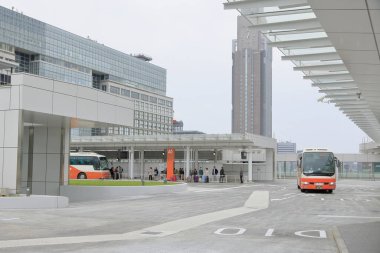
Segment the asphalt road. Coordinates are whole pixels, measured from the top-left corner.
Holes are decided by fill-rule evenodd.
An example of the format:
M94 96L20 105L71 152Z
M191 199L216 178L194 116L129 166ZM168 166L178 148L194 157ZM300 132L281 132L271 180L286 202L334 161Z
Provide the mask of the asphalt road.
M155 196L139 196L115 200L71 204L69 208L50 210L0 210L0 252L223 252L303 252L338 252L338 247L333 235L334 228L337 227L349 252L380 252L378 246L380 214L380 182L366 181L339 181L337 190L333 194L317 193L301 193L296 187L295 180L280 180L273 182L256 182L252 184L191 184L188 192ZM261 205L267 193L269 206ZM366 235L361 239L357 234Z

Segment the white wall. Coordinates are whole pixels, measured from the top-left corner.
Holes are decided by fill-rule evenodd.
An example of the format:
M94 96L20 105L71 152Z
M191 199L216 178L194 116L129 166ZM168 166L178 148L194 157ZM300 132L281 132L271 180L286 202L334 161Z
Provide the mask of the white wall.
M21 166L18 156L21 142L19 137L22 133L22 129L19 127L21 119L21 111L17 109L11 109L12 102L11 101L12 96L11 93L11 88L6 86L0 86L0 188L7 188L11 190L11 192L15 192L18 186L19 177L17 176L20 174Z
M68 168L63 165L68 162L69 155L69 151L67 143L69 138L67 128L36 126L34 127L33 146L33 153L29 149L29 125L24 130L22 161L21 184L21 192L25 192L26 187L30 187L32 194L51 195L59 195L59 189L60 183L64 181L61 173ZM32 156L32 170L28 171L29 165L29 156ZM28 183L28 173L31 173L31 179Z
M77 128L82 125L101 126L114 125L133 126L133 115L134 105L132 100L87 87L61 82L26 74L13 74L11 86L0 86L0 188L7 188L14 192L25 193L26 187L30 187L33 194L42 194L59 195L59 184L67 184L68 174L69 144L70 125ZM34 126L34 134L33 151L29 149L29 129ZM33 160L32 164L28 163Z
M31 75L19 74L14 74L12 77L12 95L14 109L22 109L35 112L39 112L53 115L62 116L111 124L127 126L133 126L133 115L134 105L132 100L124 97L118 96L95 89L39 77ZM0 103L10 103L4 101Z

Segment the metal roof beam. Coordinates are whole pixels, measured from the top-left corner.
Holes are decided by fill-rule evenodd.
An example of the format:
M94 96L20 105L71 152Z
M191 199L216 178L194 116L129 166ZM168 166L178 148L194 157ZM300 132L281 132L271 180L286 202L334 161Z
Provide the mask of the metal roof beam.
M341 59L339 55L335 52L328 52L326 53L307 54L295 55L291 55L281 56L282 60L289 60L306 61L325 60L339 60Z
M319 93L326 93L324 94L331 93L340 93L353 94L357 94L359 92L358 88L343 88L339 89L321 89L320 88Z
M321 26L319 22L316 18L311 18L309 19L295 20L279 22L255 24L253 26L249 26L252 28L259 29L263 31L268 30L278 30L299 29L311 29L320 28Z
M224 4L224 9L227 10L232 9L253 8L275 7L282 6L287 7L297 5L308 5L308 4L307 0L249 0L235 1L227 0L228 2Z
M313 65L299 66L293 67L293 70L298 71L324 71L322 70L331 71L347 71L347 69L344 64L340 63L338 64L325 64Z
M283 10L270 12L266 12L254 13L246 15L245 16L249 18L263 17L267 17L287 15L298 14L309 13L313 13L313 10L310 8L305 8L301 9L285 10Z
M295 40L280 41L274 42L269 42L268 45L273 47L286 48L305 48L324 47L328 47L332 45L328 38L324 37L322 38L303 39Z
M348 73L343 73L345 74L339 73L340 74L330 73L332 74L316 75L308 75L303 77L303 79L314 80L350 80L351 82L352 78L351 75Z
M262 33L268 36L286 35L306 34L315 33L319 33L323 32L324 34L324 30L321 28L316 28L312 29L302 29L292 30L292 29L280 31L270 31L264 32Z
M316 83L312 83L313 88L314 87L318 87L322 89L323 88L335 88L339 87L346 88L357 88L357 84L352 80L353 81L347 81L341 82L343 81L337 82L330 82Z

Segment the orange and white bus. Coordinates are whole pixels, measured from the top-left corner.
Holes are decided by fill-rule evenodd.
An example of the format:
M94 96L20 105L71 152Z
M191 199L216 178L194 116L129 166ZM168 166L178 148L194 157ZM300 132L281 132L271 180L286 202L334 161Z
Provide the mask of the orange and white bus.
M70 153L69 179L103 179L110 178L109 164L106 157L95 153L85 152L81 153L77 153Z
M333 153L325 149L313 148L303 150L303 152L298 154L297 161L297 184L298 188L303 192L306 190L324 190L331 193L336 189L336 162L337 160Z

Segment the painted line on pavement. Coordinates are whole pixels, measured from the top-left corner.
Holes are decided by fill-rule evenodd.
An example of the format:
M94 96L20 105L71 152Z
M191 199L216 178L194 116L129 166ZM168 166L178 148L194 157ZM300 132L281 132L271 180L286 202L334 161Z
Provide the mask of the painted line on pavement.
M18 220L21 218L0 218L0 221L7 221Z
M207 192L218 191L222 191L236 189L243 188L252 187L254 186L250 186L246 185L248 186L244 186L232 187L227 188L211 189L207 189L195 190L197 189L193 190L189 190L192 192L198 193L199 192Z
M274 198L270 200L272 201L280 201L289 199L294 198L301 195L305 195L301 193L302 194L295 194L288 197L280 198Z
M269 191L254 191L247 200L242 207L218 211L181 219L154 226L143 229L122 234L112 234L100 235L82 236L60 237L26 239L9 240L0 241L0 248L9 248L31 246L37 246L58 245L84 243L95 243L113 241L129 240L144 239L156 237L162 237L178 233L190 229L198 227L205 224L249 213L268 208L269 204Z
M380 217L376 217L364 216L347 216L331 215L317 215L318 217L333 218L347 218L362 219L380 219Z

